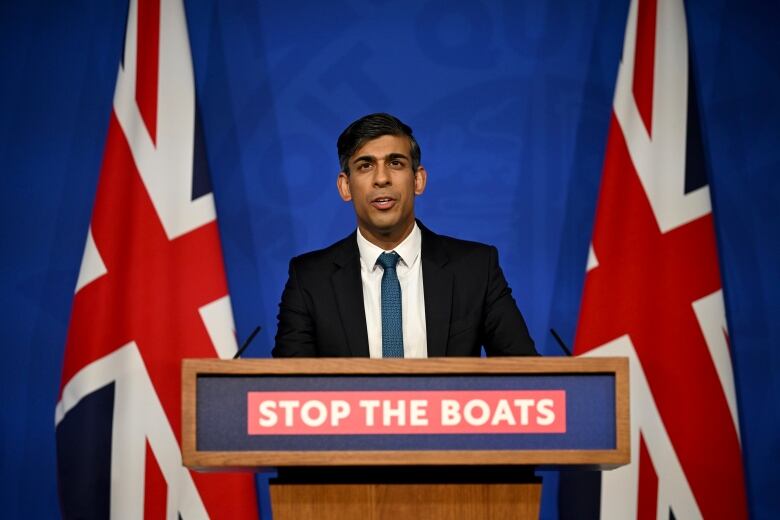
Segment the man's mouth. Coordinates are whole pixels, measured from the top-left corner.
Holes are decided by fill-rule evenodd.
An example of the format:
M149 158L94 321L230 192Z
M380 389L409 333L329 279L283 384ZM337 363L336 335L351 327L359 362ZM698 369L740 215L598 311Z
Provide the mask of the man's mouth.
M388 197L377 197L371 201L371 205L377 209L382 210L387 210L393 207L395 203L395 199Z

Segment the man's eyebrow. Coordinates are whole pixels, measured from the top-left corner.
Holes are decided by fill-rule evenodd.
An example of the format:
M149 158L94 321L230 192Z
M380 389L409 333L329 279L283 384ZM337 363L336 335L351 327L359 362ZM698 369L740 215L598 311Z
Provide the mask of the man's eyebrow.
M364 155L353 159L351 162L355 163L362 162L372 162L376 160L374 156L368 155Z

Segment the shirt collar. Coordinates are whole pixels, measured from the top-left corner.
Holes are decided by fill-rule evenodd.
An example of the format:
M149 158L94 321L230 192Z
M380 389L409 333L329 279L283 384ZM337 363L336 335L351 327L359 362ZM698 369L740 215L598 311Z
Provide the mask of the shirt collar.
M420 255L421 249L421 233L416 221L411 233L397 246L393 250L399 255L401 263L408 267L412 265ZM364 266L369 270L376 268L376 262L379 255L385 251L369 241L364 237L358 228L356 235L361 261Z

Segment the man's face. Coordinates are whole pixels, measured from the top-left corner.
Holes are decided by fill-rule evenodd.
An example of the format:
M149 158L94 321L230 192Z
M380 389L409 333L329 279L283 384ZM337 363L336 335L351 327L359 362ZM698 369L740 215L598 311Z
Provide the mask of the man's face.
M414 222L414 197L423 193L428 175L420 165L416 172L412 170L409 139L404 136L385 135L367 142L350 157L349 164L350 175L340 172L338 179L339 193L344 201L352 201L357 217L359 227L365 237L376 244L400 243L411 230Z

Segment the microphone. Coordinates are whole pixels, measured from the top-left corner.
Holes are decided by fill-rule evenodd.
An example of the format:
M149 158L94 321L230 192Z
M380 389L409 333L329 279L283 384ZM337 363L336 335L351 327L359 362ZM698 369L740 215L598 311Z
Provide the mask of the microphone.
M558 344L561 348L566 354L567 356L572 357L573 355L570 349L566 346L564 342L558 334L552 327L550 331L553 336Z
M261 326L257 326L249 336L240 348L236 353L233 358L234 360L239 358L242 353L244 352L251 342L259 332L261 330Z

